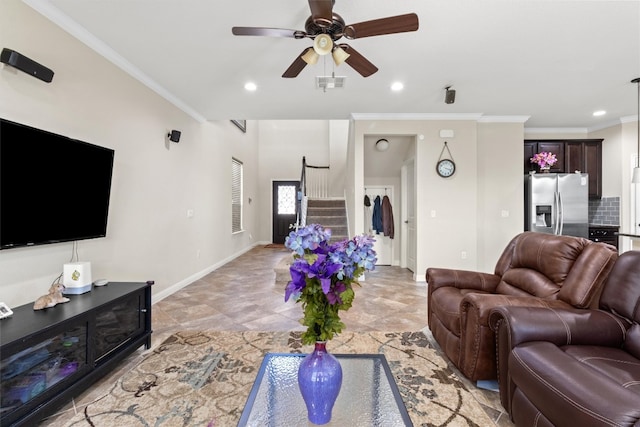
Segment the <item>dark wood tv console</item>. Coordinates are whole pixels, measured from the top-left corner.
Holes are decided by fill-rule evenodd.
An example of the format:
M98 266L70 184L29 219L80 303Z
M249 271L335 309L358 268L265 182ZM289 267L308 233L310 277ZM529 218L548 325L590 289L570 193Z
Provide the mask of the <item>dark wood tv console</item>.
M33 425L65 404L111 370L119 362L144 344L149 349L151 342L151 281L144 283L113 282L101 287L94 287L90 292L80 295L69 295L70 301L45 310L33 311L33 302L15 308L11 317L0 320L0 375L1 379L0 408L0 425L5 426Z

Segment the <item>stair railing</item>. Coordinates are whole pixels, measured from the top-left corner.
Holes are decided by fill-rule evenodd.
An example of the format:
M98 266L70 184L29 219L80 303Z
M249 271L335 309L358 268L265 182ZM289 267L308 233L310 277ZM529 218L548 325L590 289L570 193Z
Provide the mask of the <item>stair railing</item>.
M306 157L302 157L302 167L300 183L300 187L298 191L298 200L297 227L302 227L306 225L307 203L308 198L328 198L328 187L330 166L316 166L307 164Z

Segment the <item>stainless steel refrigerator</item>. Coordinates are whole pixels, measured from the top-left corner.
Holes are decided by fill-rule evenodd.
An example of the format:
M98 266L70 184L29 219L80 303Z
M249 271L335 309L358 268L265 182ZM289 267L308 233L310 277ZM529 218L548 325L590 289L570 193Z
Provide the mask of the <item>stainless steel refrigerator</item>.
M563 174L544 173L525 176L525 230L560 235L568 235L588 238L588 175L575 173L571 174Z

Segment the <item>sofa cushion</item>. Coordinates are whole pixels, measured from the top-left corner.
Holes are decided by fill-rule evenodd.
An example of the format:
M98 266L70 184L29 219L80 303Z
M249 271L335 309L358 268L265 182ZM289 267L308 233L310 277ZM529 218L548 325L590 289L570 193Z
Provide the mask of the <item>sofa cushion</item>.
M525 268L539 271L552 281L558 285L562 285L573 266L576 260L581 254L585 247L593 243L590 240L571 237L550 235L541 233L522 233L515 246L510 268Z
M495 292L499 294L522 296L533 296L541 298L555 299L557 294L560 289L560 286L538 271L526 268L516 267L505 272Z
M620 385L621 373L602 373L606 366L602 363L598 369L585 363L578 362L574 356L569 353L568 348L563 349L549 342L533 341L521 344L513 349L509 357L509 373L514 384L520 391L553 425L590 426L600 425L605 426L633 426L640 418L640 394ZM622 361L629 361L629 355L625 357L622 350L611 348L611 353L606 354L607 358L618 358ZM640 381L640 377L629 377L629 382ZM573 346L571 350L579 351L578 346Z
M572 272L566 279L558 294L559 299L579 308L597 308L597 300L602 289L604 282L610 273L618 256L617 250L612 246L602 243L594 243L585 247L582 253L573 266ZM573 274L574 271L580 274Z
M579 345L560 347L564 352L586 366L606 376L621 387L633 391L638 394L638 401L640 409L640 360L624 350L619 348L599 346Z
M618 256L614 247L600 243L596 244L586 239L567 236L558 236L539 233L526 232L519 235L512 243L511 253L504 252L499 263L501 280L495 293L523 296L527 294L546 299L559 299L579 308L589 308L596 299L604 281ZM508 268L504 267L508 258Z

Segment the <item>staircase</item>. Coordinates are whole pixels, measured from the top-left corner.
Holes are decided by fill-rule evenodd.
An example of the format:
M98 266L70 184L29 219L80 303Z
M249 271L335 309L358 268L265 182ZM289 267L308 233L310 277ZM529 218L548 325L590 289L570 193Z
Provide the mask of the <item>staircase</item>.
M347 218L345 199L315 199L309 198L307 204L306 224L318 224L326 228L331 229L332 234L331 243L347 239L349 238Z

